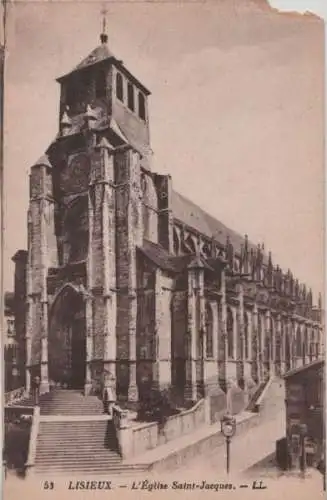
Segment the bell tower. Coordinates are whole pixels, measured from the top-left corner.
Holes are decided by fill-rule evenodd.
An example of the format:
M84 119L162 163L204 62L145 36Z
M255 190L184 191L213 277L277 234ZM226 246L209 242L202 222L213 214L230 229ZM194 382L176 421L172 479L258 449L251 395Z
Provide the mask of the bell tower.
M60 98L59 125L59 136L71 136L81 133L87 124L91 124L93 131L101 133L106 129L109 134L108 139L114 147L128 144L141 154L144 165L148 170L149 166L147 159L151 153L149 128L148 105L149 90L126 68L122 60L118 59L109 48L108 37L106 30L106 18L103 16L103 28L100 38L100 44L70 72L57 79L61 87Z
M110 50L105 19L99 45L71 71L58 79L60 86L60 98L58 134L39 161L31 169L31 188L29 214L29 247L27 268L26 365L27 387L34 373L40 374L42 390L47 391L50 383L71 387L84 387L84 394L91 393L105 373L116 379L117 395L134 401L138 400L137 307L138 302L137 281L139 249L147 239L170 250L172 240L171 179L150 170L151 154L148 109L149 91Z

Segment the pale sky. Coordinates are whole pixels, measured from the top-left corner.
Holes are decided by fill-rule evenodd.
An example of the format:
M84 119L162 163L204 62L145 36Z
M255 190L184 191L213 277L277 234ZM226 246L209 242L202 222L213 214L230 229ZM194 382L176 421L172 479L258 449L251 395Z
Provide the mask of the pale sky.
M298 278L313 287L315 293L323 289L323 172L324 154L323 75L324 26L313 16L283 14L270 10L265 0L216 0L204 3L108 3L108 29L110 50L153 92L150 98L151 141L154 152L153 170L172 174L174 188L241 234L247 233L254 243L264 242L266 251L272 250L274 263L291 269ZM100 13L103 3L32 3L16 3L10 10L8 29L8 54L6 63L5 158L5 289L13 289L13 267L10 258L20 248L26 248L26 213L28 205L28 174L30 166L39 158L57 133L59 88L55 78L69 71L97 45L101 24ZM310 10L327 18L326 0L271 0L271 4L277 8Z

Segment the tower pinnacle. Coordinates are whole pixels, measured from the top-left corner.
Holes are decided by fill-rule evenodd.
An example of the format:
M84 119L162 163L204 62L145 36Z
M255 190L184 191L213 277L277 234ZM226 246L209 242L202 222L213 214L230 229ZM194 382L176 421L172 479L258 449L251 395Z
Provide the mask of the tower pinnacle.
M107 18L106 20L107 13L107 9L104 7L101 12L102 16L102 32L100 36L100 40L102 44L104 44L108 42L108 36L106 32L107 28L106 24Z

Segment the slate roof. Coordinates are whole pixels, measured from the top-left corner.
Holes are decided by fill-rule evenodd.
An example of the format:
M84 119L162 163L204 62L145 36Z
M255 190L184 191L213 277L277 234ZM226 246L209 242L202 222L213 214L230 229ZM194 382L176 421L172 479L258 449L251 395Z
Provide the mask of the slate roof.
M49 158L47 154L43 154L34 164L33 166L39 166L43 165L52 168L52 166L49 160Z
M206 262L201 256L197 255L194 257L193 257L191 261L188 265L188 269L207 269L212 271L213 270Z
M117 59L114 55L110 50L107 44L101 44L101 45L97 47L86 57L73 69L73 71L77 71L84 68L102 61L112 58Z
M286 379L291 377L297 374L302 373L309 370L313 368L318 368L323 366L325 361L323 360L325 359L319 359L300 367L290 370L286 373L284 374L283 378Z
M160 245L144 239L142 247L138 247L139 250L158 267L164 270L174 272L180 272L187 264L189 260L184 257L176 257L172 256Z
M90 54L86 57L72 70L64 75L63 75L56 80L60 82L65 78L70 75L76 72L105 61L109 61L111 59L115 62L116 66L120 68L126 75L130 79L137 83L138 87L142 89L145 94L149 95L150 91L131 73L125 67L122 60L117 59L108 46L107 43L102 43L93 50L92 50Z
M220 265L220 259L210 259L210 266L207 260L197 255L191 254L180 256L174 256L169 254L168 251L159 244L144 239L142 247L138 247L138 250L150 260L160 269L175 273L181 273L183 270L195 268L200 268L205 270L214 271L216 265Z
M28 254L27 250L23 250L21 249L16 252L12 258L12 259L15 263L17 260L21 260L26 262L28 255Z
M197 205L182 195L173 190L172 195L172 209L174 218L179 220L188 226L195 229L206 236L214 239L225 246L227 237L228 235L233 246L235 252L239 254L241 250L241 245L244 243L245 239L236 232L230 229L218 220L209 214ZM253 248L254 250L258 247L250 242L248 242L249 249Z

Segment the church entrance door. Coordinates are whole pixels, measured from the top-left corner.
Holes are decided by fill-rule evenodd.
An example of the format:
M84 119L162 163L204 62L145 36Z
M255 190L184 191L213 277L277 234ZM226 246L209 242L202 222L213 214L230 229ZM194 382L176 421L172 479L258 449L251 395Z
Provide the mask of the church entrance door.
M85 383L86 367L86 334L85 311L85 304L82 295L73 286L67 285L56 298L54 303L51 309L49 331L48 348L49 370L49 377L52 382L61 387L75 389L83 389Z

